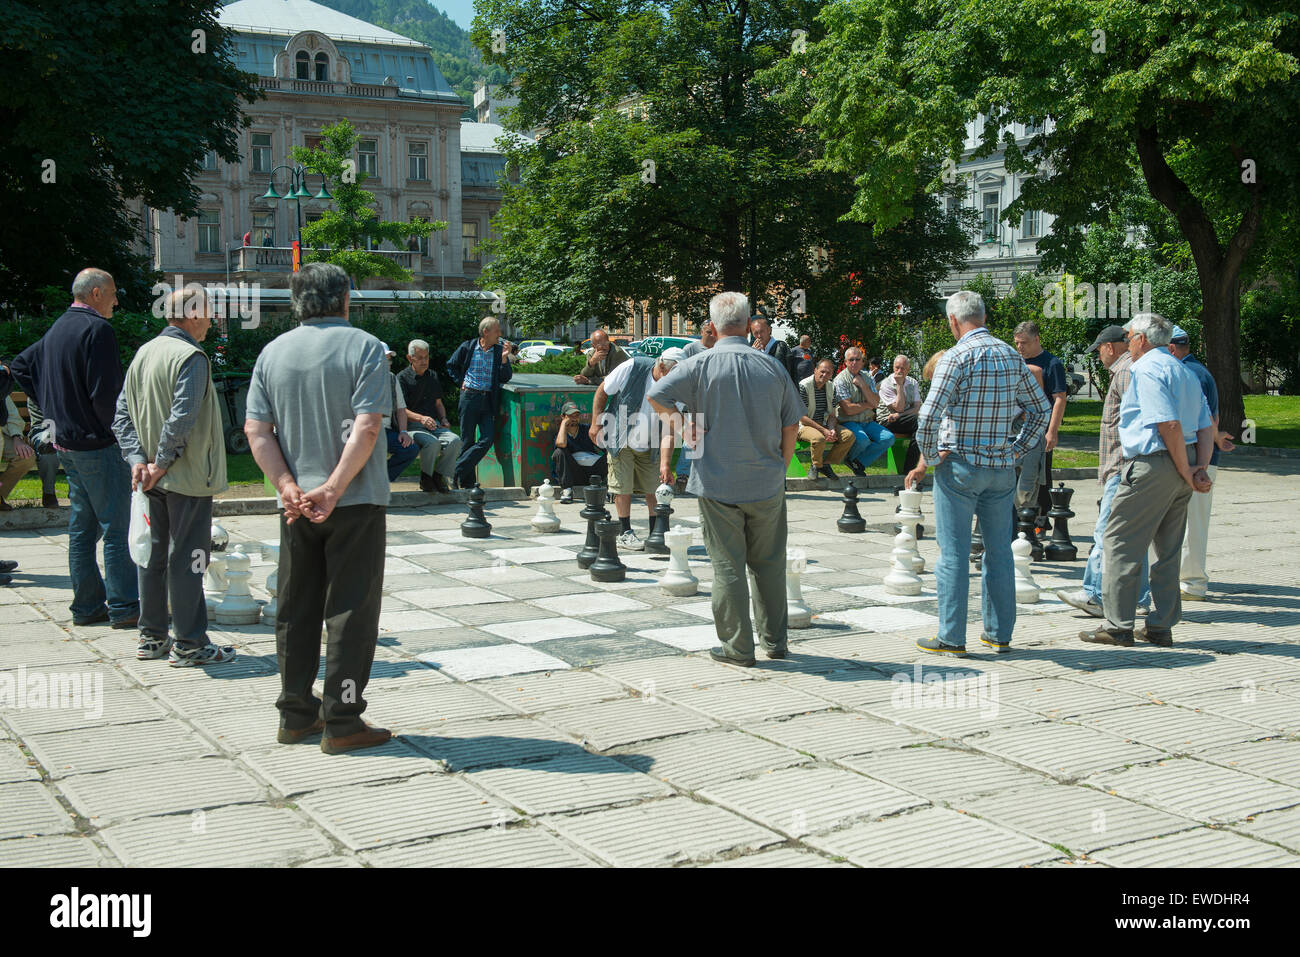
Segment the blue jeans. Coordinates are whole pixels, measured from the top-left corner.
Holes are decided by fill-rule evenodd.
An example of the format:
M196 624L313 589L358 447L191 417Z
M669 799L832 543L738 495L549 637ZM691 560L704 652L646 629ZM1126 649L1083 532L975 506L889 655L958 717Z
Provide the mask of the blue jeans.
M865 468L882 456L894 443L894 435L889 430L875 422L842 422L841 425L853 433L856 439L847 457Z
M403 448L400 442L398 429L386 429L388 459L387 470L390 483L396 480L410 463L417 457L420 451L420 446L412 439L411 445Z
M953 452L934 469L934 514L941 557L936 569L940 625L938 638L944 644L964 647L967 621L969 577L968 567L973 517L979 516L985 548L982 561L982 613L985 635L999 642L1010 642L1016 618L1015 594L1011 546L1012 536L1012 501L1016 486L1015 470L975 467Z
M1094 532L1094 541L1088 557L1082 587L1091 600L1099 604L1103 603L1101 595L1103 579L1103 538L1112 503L1119 484L1120 473L1116 472L1105 483L1099 506L1099 513ZM1144 557L1139 580L1139 606L1151 607L1151 596L1149 582L1149 557Z
M70 607L74 617L89 617L101 612L107 600L108 614L114 622L134 617L139 614L137 568L129 554L128 542L131 490L131 472L115 443L107 448L95 451L57 451L58 459L67 477L71 507L69 523L69 566L73 590L73 600ZM106 579L101 576L96 559L97 544L102 536L104 540L104 562Z
M492 394L461 390L458 406L461 430L462 450L455 466L455 478L462 485L472 485L476 466L493 446L495 427L495 407Z

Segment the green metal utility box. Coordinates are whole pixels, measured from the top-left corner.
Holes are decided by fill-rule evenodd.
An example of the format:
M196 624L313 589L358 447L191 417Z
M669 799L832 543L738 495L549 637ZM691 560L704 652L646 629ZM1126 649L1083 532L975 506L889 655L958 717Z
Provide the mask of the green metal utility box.
M584 413L582 421L589 425L595 386L575 384L571 376L550 374L532 374L516 372L509 383L503 385L495 430L494 447L480 462L477 469L478 481L484 487L530 487L541 484L551 473L551 456L564 402L573 401Z

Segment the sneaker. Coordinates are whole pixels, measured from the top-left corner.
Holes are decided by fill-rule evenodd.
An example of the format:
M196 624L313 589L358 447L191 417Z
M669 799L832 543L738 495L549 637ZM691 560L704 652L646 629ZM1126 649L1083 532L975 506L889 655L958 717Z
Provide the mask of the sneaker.
M916 647L924 651L937 654L951 655L957 657L965 656L966 652L965 645L954 646L941 642L937 637L921 639L916 642Z
M1085 590L1079 589L1072 591L1062 589L1056 592L1057 597L1062 601L1096 618L1104 618L1104 611L1102 605L1091 598Z
M985 635L981 635L981 643L990 648L996 653L1001 654L1009 653L1011 650L1011 645L1009 641L1005 642L1000 642Z
M1125 647L1130 647L1135 644L1132 632L1114 632L1104 626L1091 632L1079 632L1079 638L1085 642L1106 645Z
M865 468L859 463L855 461L848 461L848 466L856 477L865 477L867 473Z
M168 656L173 644L171 636L159 637L152 636L140 633L136 656L137 660L157 660Z
M644 542L638 538L634 530L630 529L619 534L618 545L620 549L632 551L643 551L645 547Z
M1136 614L1141 617L1145 617L1149 615L1151 610L1149 605L1139 604L1136 608Z
M174 667L186 667L233 662L237 656L233 646L219 646L215 644L209 644L196 649L182 650L173 644L169 657L169 666Z
M573 489L571 488L564 488L561 492L559 500L559 504L571 504L574 500Z

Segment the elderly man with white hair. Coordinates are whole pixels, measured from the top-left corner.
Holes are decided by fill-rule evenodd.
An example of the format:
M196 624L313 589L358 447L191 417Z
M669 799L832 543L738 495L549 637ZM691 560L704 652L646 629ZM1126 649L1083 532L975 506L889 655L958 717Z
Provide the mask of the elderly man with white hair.
M1140 570L1150 548L1154 547L1156 560L1149 569L1152 609L1136 637L1161 647L1172 646L1172 627L1181 619L1180 566L1188 503L1194 493L1208 493L1213 485L1208 473L1215 438L1213 421L1198 379L1167 350L1173 332L1171 324L1156 313L1140 313L1129 322L1130 382L1119 407L1119 434L1123 456L1119 482L1105 528L1102 595L1106 624L1079 637L1086 642L1127 647L1134 645Z
M474 485L476 466L492 447L495 434L495 421L499 408L500 388L511 380L514 373L500 341L501 333L499 320L487 315L479 322L479 335L460 344L446 363L446 370L454 382L461 387L459 404L462 450L455 466L457 487L470 488Z
M405 399L410 436L418 447L421 465L420 488L426 492L447 492L454 477L455 464L462 448L462 441L450 428L444 405L444 392L436 371L430 367L429 345L424 339L413 339L408 346L408 366L396 375Z
M672 374L661 379L650 389L650 403L661 416L671 418L678 403L697 417L698 450L687 488L698 497L702 528L713 569L712 610L721 647L709 652L715 660L744 667L754 666L754 631L768 658L786 658L788 617L785 589L787 525L784 481L805 407L786 369L746 343L749 302L741 292L724 292L712 298L709 311L720 339L711 349L682 362ZM754 620L751 626L746 567L753 579Z
M659 420L647 399L650 386L667 376L685 356L681 348L668 348L657 360L641 355L619 364L601 381L593 398L592 421L589 432L593 442L608 449L609 491L614 495L621 531L618 543L621 548L638 551L645 547L632 528L630 516L632 495L638 490L644 495L649 512L649 533L653 534L655 526L655 490L658 483L672 483L672 458L676 429L661 429Z
M939 635L917 641L917 648L931 653L964 656L969 586L968 560L974 515L980 519L985 547L982 568L983 644L998 653L1009 652L1016 614L1012 559L1012 502L1016 485L1015 464L1045 433L1051 408L1047 398L1015 350L987 331L983 299L975 292L961 291L948 298L948 324L956 342L938 362L930 390L921 409L916 437L922 459L905 480L910 489L923 479L928 462L935 462L934 513L941 558L936 569L939 611ZM1012 425L1023 409L1025 418L1018 431Z

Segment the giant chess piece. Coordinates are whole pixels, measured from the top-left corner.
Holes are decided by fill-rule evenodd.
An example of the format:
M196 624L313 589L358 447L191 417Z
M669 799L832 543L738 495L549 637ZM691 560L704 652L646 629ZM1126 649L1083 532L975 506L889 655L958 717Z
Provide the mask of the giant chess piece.
M1037 505L1029 505L1022 508L1016 509L1016 522L1013 533L1018 537L1023 535L1030 544L1032 561L1042 561L1044 557L1043 546L1036 537Z
M587 521L587 531L584 545L577 555L578 566L582 569L589 569L596 559L599 551L599 539L596 529L596 522L604 518L606 514L604 507L606 490L598 476L592 479L591 484L583 488L584 506L579 516Z
M865 533L866 523L858 509L857 502L859 491L851 480L845 485L843 492L844 502L844 510L837 522L837 527L840 532L847 533Z
M925 571L925 562L919 551L919 544L917 538L910 538L908 543L909 553L909 560L911 564L911 569L915 574L919 575Z
M617 538L621 529L621 523L617 520L611 519L606 511L602 520L596 523L596 531L599 537L599 549L597 557L590 567L591 579L598 582L620 582L626 579L626 567L619 558L617 550Z
M921 513L922 491L904 489L899 491L900 506L898 513L900 524L900 530L907 530L918 541L922 538L924 529L922 511Z
M1030 573L1032 547L1025 532L1021 532L1011 547L1013 558L1015 596L1017 604L1033 604L1039 600L1039 590Z
M560 521L555 513L554 506L555 490L547 478L537 491L538 505L538 511L531 520L532 529L543 534L559 532Z
M1068 519L1075 517L1069 506L1074 490L1066 488L1061 481L1056 488L1048 491L1054 505L1048 514L1053 521L1051 540L1044 547L1045 560L1053 562L1078 560L1078 551L1071 541L1068 526Z
M279 546L264 546L263 551L264 556L269 554L274 563L265 587L270 596L270 600L261 608L261 620L263 624L275 626L278 612L278 570Z
M254 624L259 621L261 609L259 604L252 596L249 585L252 574L250 570L251 561L243 551L241 546L236 545L226 558L226 571L227 589L221 600L217 603L215 615L217 623L225 625L237 625Z
M902 531L895 538L895 546L892 552L894 564L892 569L883 580L884 588L889 594L901 596L911 596L920 595L922 588L921 579L912 571L911 552L914 540L907 531Z
M657 502L654 512L654 527L645 541L645 551L650 554L667 555L670 551L665 540L665 534L669 527L669 517L674 511L670 504L674 495L673 487L665 483L659 485L654 494Z
M979 565L984 551L981 526L977 515L975 520L972 534L970 554L970 561Z
M463 537L479 539L491 537L491 526L486 519L484 512L485 493L477 481L468 495L468 502L469 516L460 526Z
M229 536L225 529L214 521L211 526L209 560L203 576L205 599L209 616L214 616L217 604L223 596L227 588L225 551L229 541Z
M661 589L665 594L677 597L688 597L698 594L698 580L690 571L688 560L688 552L693 535L692 530L687 528L675 528L665 532L665 542L670 552L669 567L659 581Z
M788 628L804 628L811 627L812 610L804 601L801 590L801 576L806 570L806 553L800 549L787 549L787 571L786 580Z

